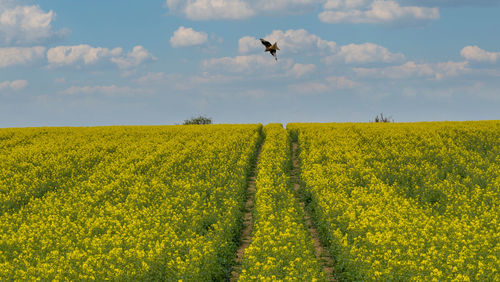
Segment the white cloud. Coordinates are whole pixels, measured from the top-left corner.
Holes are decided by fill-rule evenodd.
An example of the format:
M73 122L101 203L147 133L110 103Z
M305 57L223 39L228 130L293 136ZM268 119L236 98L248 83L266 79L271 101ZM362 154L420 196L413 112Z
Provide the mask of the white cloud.
M121 69L125 69L139 66L141 64L149 60L155 60L156 58L142 46L135 46L131 52L127 53L127 55L126 56L118 57L114 57L110 59L113 63L117 64L117 66Z
M288 72L287 74L290 76L294 76L297 78L301 77L309 73L313 72L316 68L317 67L313 64L302 64L296 63Z
M386 63L395 63L403 61L405 57L402 53L391 53L387 48L373 43L351 44L343 46L339 46L333 41L329 41L322 38L303 29L296 30L286 30L288 31L275 30L263 38L272 43L276 42L280 48L278 55L281 53L285 54L290 53L313 56L322 56L325 63L331 64L338 60L348 64L354 64L375 63L379 62ZM265 50L259 39L249 36L245 36L239 39L239 53L261 53Z
M304 29L300 29L296 30L288 30L284 32L280 30L275 30L270 34L263 38L272 43L278 42L278 45L283 52L302 53L313 55L319 52L323 52L330 53L336 50L336 44L335 42L322 39L318 36L310 33ZM239 39L239 51L242 53L247 53L253 51L263 51L263 47L259 39L247 36Z
M164 87L173 90L182 91L186 90L191 89L198 86L197 84L193 83L190 76L181 74L172 73L168 74L161 72L150 72L134 80L135 82L144 86Z
M253 16L255 13L249 6L247 2L240 0L167 0L166 5L171 11L183 13L191 20L203 20L224 19L228 20L245 19Z
M60 46L52 48L47 51L47 57L50 67L68 66L77 65L91 65L96 64L104 60L108 60L116 64L119 68L124 69L138 66L139 65L146 61L155 59L152 54L147 51L143 46L135 46L132 51L124 55L122 47L111 49L100 47L94 47L84 44L80 45L70 46Z
M306 10L311 10L315 8L320 3L325 0L254 0L252 1L246 1L251 5L253 9L261 13L277 12L284 13L290 12L291 13L295 13Z
M354 88L360 85L358 83L343 76L331 76L326 78L326 81L332 86L339 89L345 89Z
M295 84L290 85L289 88L293 91L301 93L321 93L330 90L330 87L325 83L321 82L317 82L311 81L312 82L307 82Z
M29 83L25 80L17 80L13 81L8 81L0 82L0 90L6 90L4 89L17 91L25 88L28 84Z
M308 33L305 29L300 29L296 30L288 30L284 32L280 30L274 30L270 35L265 38L268 40L274 42L278 41L283 48L290 51L295 53L310 50L313 52L318 51L322 51L333 52L336 48L336 43L332 41L328 41L323 39L316 35Z
M447 62L439 62L433 65L435 71L435 75L436 79L439 79L447 77L452 77L457 76L470 71L470 69L466 66L468 66L468 62L454 62L451 61Z
M343 61L348 64L357 63L369 63L380 62L389 63L401 61L406 57L402 54L398 53L395 54L390 52L387 48L377 45L373 43L364 43L362 44L351 44L340 47L340 50L335 55L329 56L325 58L325 62L329 64L339 60Z
M191 20L228 20L245 19L259 15L301 14L315 10L321 3L326 11L320 14L320 19L326 22L377 23L382 23L403 20L418 21L439 19L439 7L445 7L467 5L473 6L498 5L498 0L166 0L166 5L171 12L183 14Z
M188 18L195 20L220 19L243 19L251 17L255 14L253 10L248 6L246 2L238 0L197 0L194 1L186 7L185 12Z
M70 46L60 46L49 49L47 53L47 57L48 61L51 66L64 66L78 64L84 63L82 64L86 65L94 64L102 59L108 57L119 56L122 52L122 48L111 49L99 47L94 47L84 44L80 45Z
M360 84L343 76L330 76L321 81L312 81L301 83L291 84L289 88L295 92L304 93L320 93L330 91L337 89L351 89L360 86Z
M470 61L484 62L495 63L500 57L500 52L489 52L482 49L477 46L466 46L461 50L460 54L466 59Z
M381 68L356 68L352 69L360 76L378 78L403 79L415 77L419 77L441 79L448 77L457 76L469 72L470 70L467 66L467 62L442 62L433 64L425 63L420 64L410 61L406 63L398 66L393 66Z
M155 72L157 73L151 72L148 73L142 76L135 80L137 82L142 84L153 83L167 80L169 78L168 77L165 73L161 72Z
M398 0L401 2L411 4L409 5L416 4L426 6L431 6L435 7L437 6L441 7L468 6L479 6L496 5L500 4L497 0Z
M108 86L73 86L59 92L60 94L67 95L74 95L83 94L87 95L92 94L103 94L109 96L125 96L147 94L151 92L149 90L132 88L128 86L121 87L114 85Z
M241 53L246 53L257 50L260 48L262 51L262 44L259 39L250 36L247 36L240 38L238 42L238 51Z
M429 65L425 64L417 64L411 61L399 66L394 66L382 68L355 68L353 69L359 76L368 77L389 78L392 79L398 79L407 78L413 76L429 76L433 75L433 70Z
M242 79L242 77L240 76L228 75L215 74L211 74L207 72L205 72L200 75L190 76L187 81L192 85L209 84L221 84L225 83L234 82Z
M318 16L320 20L326 23L389 23L397 21L425 21L439 19L439 8L412 6L400 6L397 2L390 0L373 0L369 1L357 0L329 0L324 5L325 11L321 12Z
M45 48L40 46L35 47L26 48L20 47L0 48L0 68L12 66L17 65L23 65L44 57L45 53Z
M150 85L165 87L172 89L182 91L193 89L200 89L200 86L205 87L208 85L225 84L241 80L243 78L240 76L229 75L213 74L205 72L199 75L191 75L173 74L175 73L168 74L161 72L154 73L150 72L133 81L142 85L152 86Z
M373 0L326 0L324 4L323 3L323 8L328 10L329 9L353 9L357 8L366 7L370 5L372 1Z
M167 0L166 5L170 11L184 14L188 18L192 20L235 20L246 19L260 14L279 13L301 13L307 10L314 10L315 6L325 0Z
M284 60L280 60L277 62L268 55L247 55L232 57L227 57L207 59L202 62L202 68L207 69L218 70L228 72L234 72L247 73L259 71L268 75L275 75L282 71L289 68L292 63L290 59Z
M29 6L20 6L10 5L5 2L0 2L0 41L3 41L8 44L14 43L19 44L30 42L36 42L42 39L48 38L56 34L58 34L52 30L51 22L55 20L55 14L53 11L45 12L37 5Z
M208 40L208 36L205 32L201 32L195 31L191 28L186 28L182 26L175 31L173 35L170 39L170 42L173 47L182 47L189 46L200 45L204 43Z

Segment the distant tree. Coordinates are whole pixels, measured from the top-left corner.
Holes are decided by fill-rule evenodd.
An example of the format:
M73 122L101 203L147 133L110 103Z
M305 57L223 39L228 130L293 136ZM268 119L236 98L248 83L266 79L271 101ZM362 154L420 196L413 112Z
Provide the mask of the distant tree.
M193 117L184 121L183 125L197 125L212 124L212 119L201 115L197 117Z
M382 114L376 116L374 120L375 123L379 123L379 122L383 123L387 123L394 122L394 120L390 116L388 117L383 115L383 113L380 113Z

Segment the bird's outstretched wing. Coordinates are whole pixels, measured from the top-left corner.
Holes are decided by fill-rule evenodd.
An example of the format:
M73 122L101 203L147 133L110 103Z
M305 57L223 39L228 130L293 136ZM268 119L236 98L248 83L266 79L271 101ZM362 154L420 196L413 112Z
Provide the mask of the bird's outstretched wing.
M263 39L260 39L263 45L267 48L272 46L273 45L269 42Z

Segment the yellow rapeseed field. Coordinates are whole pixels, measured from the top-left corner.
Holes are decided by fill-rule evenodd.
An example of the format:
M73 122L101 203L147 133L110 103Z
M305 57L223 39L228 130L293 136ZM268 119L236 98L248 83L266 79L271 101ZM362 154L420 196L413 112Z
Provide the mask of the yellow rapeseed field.
M169 280L200 281L224 279L234 254L244 200L247 174L261 136L261 125L219 125L206 127L190 126L0 129L0 281L41 279L46 280Z
M481 122L453 122L397 124L291 124L287 127L298 140L300 148L301 177L306 190L310 197L316 220L322 234L330 243L331 252L337 261L336 270L338 277L348 280L476 281L500 281L500 257L499 232L500 199L500 121L485 121Z
M306 281L323 281L325 277L314 254L314 245L305 226L304 214L293 194L289 179L289 172L291 164L291 150L288 132L279 124L271 124L264 127L265 141L259 159L254 212L254 232L250 246L246 249L243 259L242 273L239 277L241 281L293 281L301 280Z
M289 124L286 130L280 125L138 126L112 127L0 129L0 280L114 280L221 281L229 278L239 239L247 193L248 176L254 166L257 150L264 141L257 168L255 203L252 211L254 222L251 243L244 253L239 278L243 281L321 281L327 279L314 252L314 245L304 221L304 212L290 185L291 140L298 140L299 150L301 192L321 237L335 263L335 275L341 281L500 281L500 207L500 121L453 122L370 124Z

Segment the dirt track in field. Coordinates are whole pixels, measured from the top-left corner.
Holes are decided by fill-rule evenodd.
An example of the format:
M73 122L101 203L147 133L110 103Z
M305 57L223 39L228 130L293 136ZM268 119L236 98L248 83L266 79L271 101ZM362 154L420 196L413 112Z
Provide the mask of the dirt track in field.
M254 167L248 182L247 193L247 200L245 204L245 211L243 217L243 228L240 234L240 245L237 250L236 255L234 262L235 262L232 268L231 273L230 281L237 281L239 277L239 273L241 272L241 265L243 256L246 248L250 245L252 237L253 216L252 212L254 204L256 175L258 168L258 163L263 143L263 141L257 152Z
M328 281L336 281L334 274L334 262L328 251L326 247L321 243L318 231L312 222L311 217L308 211L305 207L304 199L300 195L301 186L299 182L299 164L297 152L298 146L298 142L292 142L292 159L293 169L291 173L291 182L292 182L296 198L299 200L301 206L304 211L306 226L314 242L315 248L315 254L322 268L326 275Z

